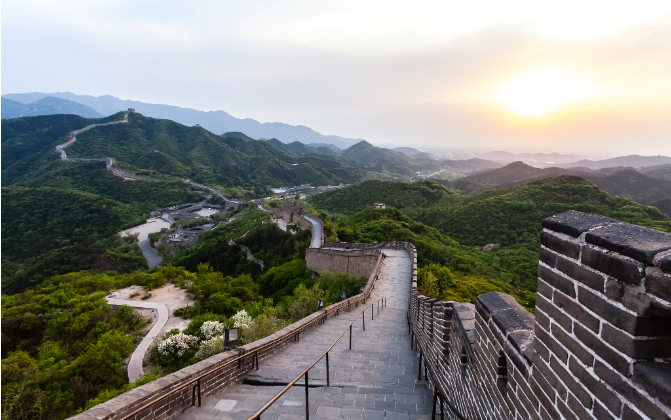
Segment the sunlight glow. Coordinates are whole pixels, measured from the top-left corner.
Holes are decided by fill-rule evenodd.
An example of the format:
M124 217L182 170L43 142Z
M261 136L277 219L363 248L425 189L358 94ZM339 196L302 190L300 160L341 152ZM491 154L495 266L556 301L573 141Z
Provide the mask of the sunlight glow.
M536 116L560 109L571 103L591 97L601 93L604 89L595 84L585 81L575 74L559 69L541 69L526 73L509 81L499 88L496 93L496 99L507 108L516 113L523 116Z

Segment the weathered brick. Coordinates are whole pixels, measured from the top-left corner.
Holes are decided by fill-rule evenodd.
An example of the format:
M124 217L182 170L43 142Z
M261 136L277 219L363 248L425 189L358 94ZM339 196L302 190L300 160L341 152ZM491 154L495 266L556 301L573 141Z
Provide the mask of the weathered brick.
M618 307L613 303L599 296L588 289L583 287L578 287L578 300L581 304L597 314L612 324L632 334L636 331L637 321L636 315L630 313Z
M553 299L554 304L562 309L574 318L577 322L593 331L597 332L599 331L600 321L595 317L589 313L579 304L565 295L557 291L554 292Z
M643 395L635 388L625 381L618 373L614 371L608 366L597 360L595 362L594 371L596 375L607 383L625 399L652 419L667 419L662 410L655 404ZM627 406L625 405L623 413L627 410Z
M591 367L594 360L594 356L586 349L572 337L567 334L563 329L557 327L554 323L551 330L552 335L572 354L582 361L586 365Z
M546 282L541 279L538 279L537 284L537 293L547 298L548 299L552 299L553 291L553 290Z
M536 338L540 340L545 346L561 360L566 363L568 359L568 353L550 334L541 329L536 330Z
M653 338L647 337L643 339L638 339L629 335L618 329L608 324L604 324L601 335L604 340L623 353L630 357L638 359L646 359L671 357L671 338Z
M624 284L621 282L611 278L606 281L605 289L605 293L606 297L617 302L621 302L624 294Z
M671 302L671 275L663 273L660 269L653 268L646 269L645 283L646 291L667 302Z
M583 248L581 259L581 263L601 272L611 276L623 282L630 284L639 284L644 276L644 267L641 263L627 259L616 254L606 252L588 246Z
M595 418L589 414L587 410L581 405L581 401L573 395L569 394L567 402L568 407L582 420L587 420ZM592 407L587 407L590 408Z
M595 396L597 401L599 401L603 404L614 414L619 415L621 408L621 402L617 395L605 386L601 381L590 374L581 364L577 362L575 358L571 357L569 364L569 368L571 372L585 387L588 390Z
M534 340L534 350L536 354L540 356L543 360L549 361L549 353L550 355L548 348L539 340L537 336L536 336Z
M550 318L541 312L539 312L539 309L542 310L542 308L540 308L538 304L539 300L537 295L537 304L536 308L537 310L535 314L536 323L537 327L539 326L543 328L544 330L549 331L550 329Z
M567 275L569 277L589 287L602 293L604 292L605 279L603 275L589 270L568 259L562 257L558 257L555 265L556 269Z
M536 308L544 312L563 328L570 333L572 330L572 320L567 315L563 313L552 303L542 296L537 295L536 302ZM538 321L538 317L539 313L537 312L536 316Z
M653 397L658 398L664 404L671 407L671 365L668 363L654 362L639 362L634 365L632 380L640 386Z
M627 359L606 345L597 337L579 324L574 324L574 333L578 339L596 354L603 359L618 371L624 374L627 374L629 370L629 363ZM595 359L595 366L597 362Z
M626 223L616 223L587 233L585 237L586 242L590 243L626 256L647 264L652 264L654 256L659 253L671 249L671 234L664 232Z
M630 406L626 405L624 406L622 418L624 420L646 420L640 414L633 410Z
M541 235L541 244L546 247L556 252L567 256L574 259L578 259L580 251L580 246L576 243L566 240L554 235L544 231Z
M575 297L575 286L574 282L566 278L544 266L539 264L538 269L538 277L543 280L551 286L559 290L565 294L571 297Z
M594 417L598 420L615 420L615 418L603 405L598 402L600 401L595 401L593 412ZM619 417L619 412L617 414Z
M544 247L541 247L539 251L539 260L545 264L551 267L554 267L557 258L556 254L555 254L548 249Z
M550 363L551 369L555 372L563 383L579 400L584 407L591 409L592 405L592 398L586 391L582 385L577 382L564 366L559 363L556 358L552 357Z
M562 401L557 401L557 406L559 411L566 420L580 420L572 410Z
M559 397L559 399L564 400L567 394L567 390L558 378L558 376L553 372L552 372L547 364L543 362L539 362L534 364L534 371L531 375L535 377L537 375L542 376L551 386L557 393Z
M566 212L544 219L542 223L542 227L551 230L569 235L577 238L583 233L591 229L598 227L606 226L612 223L621 223L614 219L603 216L580 212L575 210L571 210Z

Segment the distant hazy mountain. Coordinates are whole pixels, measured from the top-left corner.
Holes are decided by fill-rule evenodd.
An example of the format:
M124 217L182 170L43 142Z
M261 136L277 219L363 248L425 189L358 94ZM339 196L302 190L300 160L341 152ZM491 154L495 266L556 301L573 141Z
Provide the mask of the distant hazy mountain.
M193 109L160 104L151 104L138 101L124 100L108 95L97 97L86 95L76 95L69 92L55 93L36 93L8 94L1 97L25 104L37 101L48 96L60 98L84 104L106 116L130 108L135 108L138 113L155 118L169 119L182 124L190 126L198 124L210 131L219 134L227 132L242 132L255 139L268 139L275 138L285 143L299 141L305 144L316 143L331 144L343 149L359 142L363 139L353 139L332 135L324 135L304 126L294 126L278 122L270 123L261 123L252 119L242 119L236 118L223 111L201 111Z
M624 166L628 166L636 168L650 166L671 164L671 157L659 156L649 156L629 155L603 160L594 161L592 160L583 160L557 165L555 165L564 168L583 167L595 170L604 168Z
M422 152L414 148L408 147L398 147L393 149L391 149L397 152L399 152L411 157L418 154L422 153Z
M98 118L103 116L93 109L85 105L68 100L49 96L28 104L15 101L2 97L2 108L1 110L3 119L16 118L27 116L51 115L56 114L69 114L78 115L87 118Z
M467 194L475 194L486 190L507 188L528 183L539 179L564 175L577 175L593 183L610 194L633 200L643 204L654 205L655 201L667 203L665 199L671 197L671 181L661 178L655 178L642 173L630 167L603 168L599 170L593 170L586 168L536 168L521 162L515 162L501 168L485 171L452 181L437 181L449 187L463 191ZM659 208L664 212L669 210L665 209Z
M507 165L507 164L520 161L532 166L541 167L557 166L562 163L571 162L584 158L585 156L572 154L552 153L512 153L504 151L493 151L477 156L483 159L494 161Z

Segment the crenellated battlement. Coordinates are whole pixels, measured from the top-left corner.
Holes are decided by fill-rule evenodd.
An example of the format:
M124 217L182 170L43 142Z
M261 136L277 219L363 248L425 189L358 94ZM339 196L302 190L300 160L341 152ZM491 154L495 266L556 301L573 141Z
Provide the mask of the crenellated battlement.
M671 235L595 215L570 211L544 220L541 241L536 317L529 313L510 296L495 291L479 296L475 304L439 301L420 295L416 289L411 291L409 318L415 340L424 360L424 365L441 396L450 407L452 418L485 419L540 418L595 419L671 419Z

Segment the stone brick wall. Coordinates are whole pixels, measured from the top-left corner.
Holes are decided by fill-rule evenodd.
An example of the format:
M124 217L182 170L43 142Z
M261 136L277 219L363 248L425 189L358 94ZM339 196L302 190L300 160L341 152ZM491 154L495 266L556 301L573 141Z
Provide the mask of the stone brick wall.
M440 301L422 296L414 286L411 290L409 321L414 339L422 355L423 366L448 408L448 418L491 419L671 419L671 244L670 234L623 223L605 217L571 211L544 220L541 241L536 317L527 312L510 296L494 291L480 296L475 304Z
M248 371L252 369L252 357L256 351L260 363L285 346L294 342L297 333L301 334L310 329L319 327L319 320L326 314L327 318L338 316L341 312L354 310L367 299L373 289L385 256L380 254L362 293L332 305L297 322L265 338L240 347L247 357L239 364L235 362L224 367L224 365L239 356L237 352L227 352L219 354L123 394L71 418L79 420L115 420L127 418L134 420L149 419L165 420L174 418L183 410L192 404L192 392L194 379L201 377L201 395L209 395L218 393L235 383L241 382Z
M373 270L380 254L380 250L342 250L317 248L311 248L306 250L305 259L307 268L319 273L326 270L336 273L345 273L356 276L368 276Z

